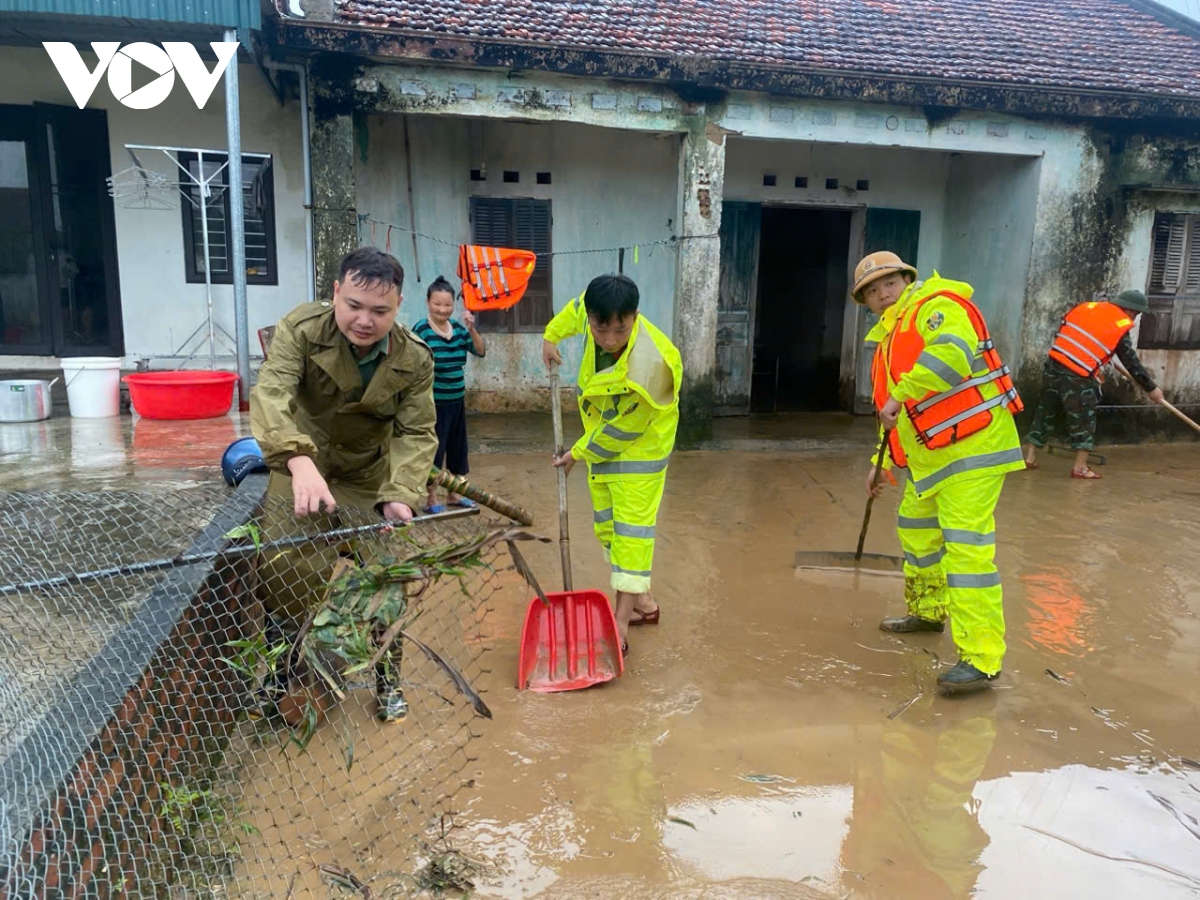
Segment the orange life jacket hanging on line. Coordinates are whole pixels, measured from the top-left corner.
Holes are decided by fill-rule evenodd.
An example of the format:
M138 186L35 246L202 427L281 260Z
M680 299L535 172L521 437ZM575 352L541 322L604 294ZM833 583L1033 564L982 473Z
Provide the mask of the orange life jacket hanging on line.
M1122 337L1133 328L1133 319L1122 309L1111 303L1098 301L1079 304L1065 315L1050 348L1049 356L1070 371L1083 377L1094 377L1114 354Z
M470 245L461 245L457 274L462 283L462 292L466 308L474 312L506 309L516 304L523 296L536 264L536 254L526 250Z
M876 407L881 410L889 398L888 374L894 384L913 368L925 347L925 341L918 328L920 306L934 297L944 296L959 304L967 314L977 335L976 366L968 378L942 392L931 392L921 399L905 402L905 408L920 442L931 450L945 447L986 428L992 421L991 409L1003 405L1015 414L1024 408L1007 367L1001 360L981 313L971 301L945 290L926 297L905 313L890 338L880 345L874 360L872 377ZM902 467L907 462L897 433L893 431L889 442L893 460ZM985 398L980 387L995 382L998 393L993 397Z

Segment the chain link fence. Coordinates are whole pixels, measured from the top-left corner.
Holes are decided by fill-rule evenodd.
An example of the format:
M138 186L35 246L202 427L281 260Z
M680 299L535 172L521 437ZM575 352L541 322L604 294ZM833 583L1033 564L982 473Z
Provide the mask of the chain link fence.
M479 868L451 845L455 794L471 782L471 746L491 714L478 685L488 670L484 622L499 593L519 585L505 542L530 536L476 510L385 531L373 511L345 510L297 521L288 501L265 494L265 477L252 475L234 492L203 486L175 490L16 493L0 496L0 897L366 897L453 896L470 888Z

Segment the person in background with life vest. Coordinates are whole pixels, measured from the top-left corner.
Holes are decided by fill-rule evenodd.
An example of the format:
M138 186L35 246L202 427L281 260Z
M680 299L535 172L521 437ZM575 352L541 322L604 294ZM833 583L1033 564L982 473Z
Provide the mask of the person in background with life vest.
M1097 301L1081 303L1066 313L1053 340L1043 371L1043 391L1036 409L1033 425L1026 438L1025 459L1027 469L1037 469L1036 449L1044 446L1054 431L1061 411L1064 417L1067 438L1076 456L1070 477L1091 480L1103 477L1088 466L1088 456L1094 445L1101 368L1116 355L1130 376L1155 404L1163 402L1163 394L1142 364L1133 346L1130 334L1139 315L1149 309L1146 298L1142 291L1131 289L1120 293L1115 302Z
M634 281L623 275L603 275L592 280L582 297L572 299L544 329L543 362L562 364L557 344L572 335L585 334L585 344L578 377L578 400L585 433L574 446L555 459L554 465L570 472L578 460L586 462L594 512L594 529L611 567L611 585L616 593L616 617L624 652L628 652L628 626L659 623L660 609L650 593L656 522L679 418L679 389L683 375L679 351L663 333L638 312L639 293Z
M1013 415L1022 408L1007 367L999 359L982 315L971 301L972 286L934 275L922 284L915 269L892 252L876 252L863 259L856 268L852 296L881 318L866 337L876 348L872 369L874 399L883 428L889 429L890 464L910 470L898 513L898 533L904 553L906 615L882 620L879 628L891 633L943 632L948 616L960 658L956 665L938 676L938 685L945 693L964 692L985 687L1000 674L1005 648L1001 581L994 562L996 534L993 513L1007 473L1025 467ZM877 496L884 483L876 484L874 465L867 477L867 493Z

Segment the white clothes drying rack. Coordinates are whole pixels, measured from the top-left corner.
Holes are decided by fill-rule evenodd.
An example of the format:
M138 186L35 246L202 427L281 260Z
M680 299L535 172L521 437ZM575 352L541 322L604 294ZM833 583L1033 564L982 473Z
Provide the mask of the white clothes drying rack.
M199 353L205 342L201 341L191 351L184 355L197 338L207 335L210 369L216 369L216 343L219 336L236 355L236 344L227 331L214 321L213 312L210 243L207 211L209 203L220 198L229 185L215 184L228 166L228 153L224 151L151 145L125 144L133 165L107 178L110 196L124 208L173 209L175 197L180 196L199 212L203 247L206 318L172 355L184 358L177 368L181 369ZM173 179L143 165L137 151L160 153L166 156L182 176ZM193 174L180 160L180 154L194 154L197 159L197 174ZM225 160L209 174L205 174L205 154L212 161L222 156ZM243 158L266 160L270 158L267 154L242 153ZM193 188L199 199L193 198Z

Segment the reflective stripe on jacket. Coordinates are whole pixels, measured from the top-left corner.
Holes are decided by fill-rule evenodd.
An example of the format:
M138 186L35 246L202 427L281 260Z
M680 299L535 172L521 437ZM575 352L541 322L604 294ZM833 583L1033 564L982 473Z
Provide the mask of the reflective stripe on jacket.
M928 281L911 284L897 301L895 312L888 310L866 339L879 344L872 368L873 392L878 409L891 397L904 404L906 413L899 418L889 447L895 464L909 467L915 491L924 495L949 482L1021 469L1024 465L1011 407L1019 402L1009 394L1012 382L990 343L985 322L972 303L973 288L969 284L945 279L935 273ZM945 416L941 426L967 411L969 415L931 435L926 413L932 411ZM890 363L893 340L900 334L905 364L911 358L908 368ZM980 427L968 434L953 428L971 419ZM924 439L919 435L914 415L926 429ZM968 408L953 411L961 403ZM985 409L976 408L981 404L991 404Z
M971 301L947 289L925 294L903 310L894 330L877 355L875 364L888 366L890 378L875 378L875 404L880 411L888 399L888 384L897 382L919 363L941 378L947 387L931 391L922 399L906 401L905 408L914 426L918 440L933 450L944 447L984 429L992 420L992 410L1002 405L1014 413L1020 412L1023 407L1007 366L1001 360L982 315ZM944 313L934 311L924 321L932 336L931 344L946 343L954 347L970 364L968 377L962 378L957 368L929 352L919 324L925 308L936 297L946 297L963 309L972 327L975 340L962 341L958 336L942 332Z
M576 459L587 461L591 478L604 481L630 476L652 476L666 470L674 445L679 415L679 386L682 380L681 355L668 338L642 315L638 315L626 349L616 364L600 372L595 371L595 347L582 297L573 299L545 328L544 339L555 343L577 334L585 335L585 345L579 371L577 396L585 433L571 450Z
M1114 354L1122 337L1134 327L1133 319L1121 308L1107 302L1088 302L1077 305L1065 315L1051 345L1049 356L1070 371L1084 377L1093 377Z

